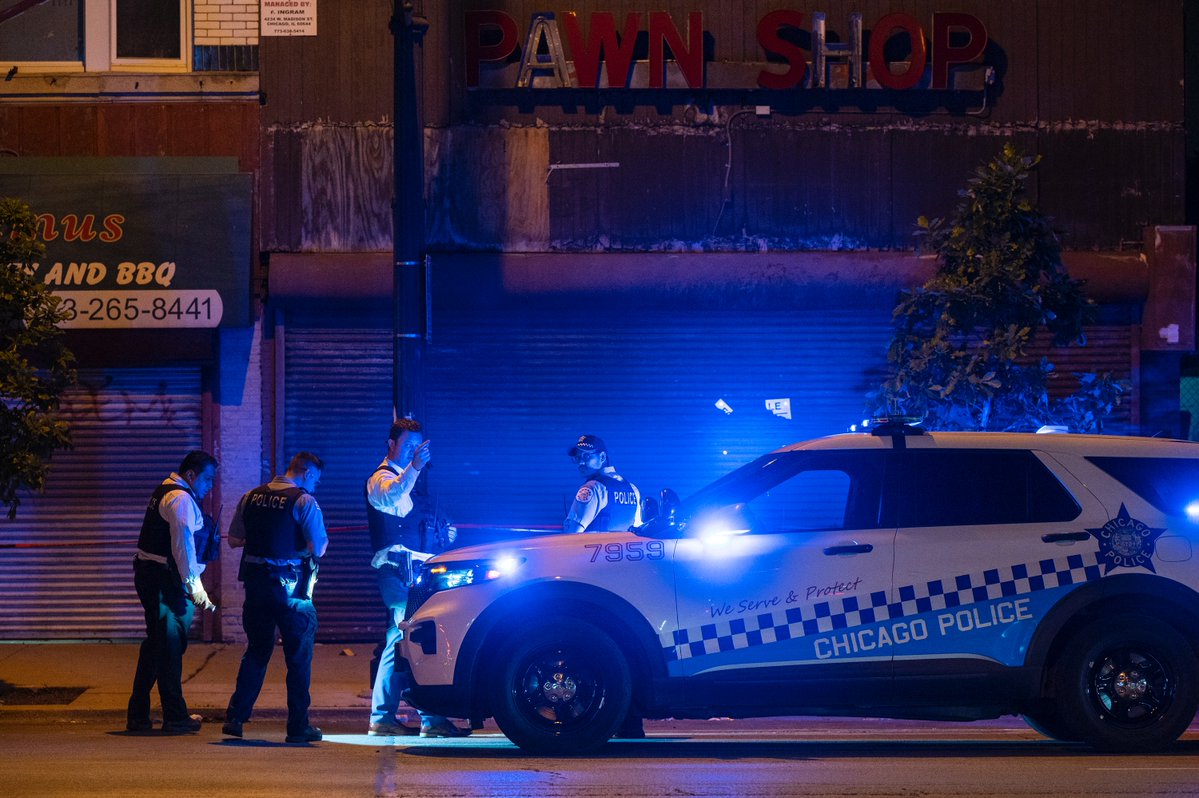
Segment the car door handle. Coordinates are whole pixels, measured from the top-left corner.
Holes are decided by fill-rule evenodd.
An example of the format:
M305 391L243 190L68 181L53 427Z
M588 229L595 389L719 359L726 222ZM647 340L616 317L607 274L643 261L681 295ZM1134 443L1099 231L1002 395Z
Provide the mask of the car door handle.
M869 544L846 544L831 546L823 549L823 554L831 556L867 553L873 551L873 545Z
M1084 531L1076 531L1078 532L1056 533L1048 533L1041 536L1042 541L1047 543L1071 541L1084 541L1090 538L1090 534Z

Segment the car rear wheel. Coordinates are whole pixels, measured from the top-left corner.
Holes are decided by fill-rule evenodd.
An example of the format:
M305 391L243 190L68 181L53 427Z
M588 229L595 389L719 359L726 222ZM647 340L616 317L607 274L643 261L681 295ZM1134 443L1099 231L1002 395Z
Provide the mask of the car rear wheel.
M556 622L514 632L516 638L500 650L496 670L489 684L489 702L497 724L507 737L527 752L543 754L583 753L601 747L613 734L628 711L631 698L631 679L628 664L613 639L601 629L585 622Z
M1054 670L1058 716L1066 721L1076 738L1106 752L1140 752L1160 750L1175 741L1193 720L1199 707L1199 663L1189 642L1169 625L1154 619L1130 615L1121 615L1092 622L1069 639Z

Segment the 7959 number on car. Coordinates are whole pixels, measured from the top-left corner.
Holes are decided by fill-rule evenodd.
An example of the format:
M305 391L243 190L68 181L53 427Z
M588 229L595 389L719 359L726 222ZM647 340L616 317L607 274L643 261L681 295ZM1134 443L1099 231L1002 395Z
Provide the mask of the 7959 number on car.
M665 558L665 545L663 541L655 540L653 541L641 541L617 542L602 544L584 544L584 548L591 551L590 563L595 563L602 555L603 559L609 562L651 560L660 560Z

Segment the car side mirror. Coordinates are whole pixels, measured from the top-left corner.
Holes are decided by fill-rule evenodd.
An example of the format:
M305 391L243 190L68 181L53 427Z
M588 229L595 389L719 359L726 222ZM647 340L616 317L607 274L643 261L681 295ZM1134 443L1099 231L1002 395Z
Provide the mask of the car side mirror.
M630 530L644 536L654 538L673 538L679 533L676 524L681 503L677 494L672 490L668 488L661 491L658 499L648 496L643 497L641 503L642 524Z
M660 491L659 509L658 511L668 522L673 524L677 519L677 515L681 502L680 498L676 492L669 488L665 488Z
M657 517L659 513L659 505L657 499L651 496L644 496L641 502L641 515L642 523L647 523Z

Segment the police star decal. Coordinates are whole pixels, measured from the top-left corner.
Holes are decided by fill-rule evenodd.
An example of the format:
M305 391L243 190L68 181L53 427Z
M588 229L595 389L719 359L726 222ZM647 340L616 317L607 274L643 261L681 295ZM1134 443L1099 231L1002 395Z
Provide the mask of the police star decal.
M1143 567L1156 574L1151 560L1155 547L1156 540L1164 533L1165 528L1151 528L1139 520L1131 518L1123 502L1116 517L1108 521L1102 528L1086 530L1099 541L1099 559L1105 564L1104 575L1119 567Z

